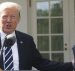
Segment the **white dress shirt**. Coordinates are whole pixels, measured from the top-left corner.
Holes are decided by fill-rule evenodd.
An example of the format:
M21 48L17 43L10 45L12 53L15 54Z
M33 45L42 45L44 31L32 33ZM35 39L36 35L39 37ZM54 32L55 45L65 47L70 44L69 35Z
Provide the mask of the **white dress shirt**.
M14 66L14 70L19 70L19 58L17 45L17 40L12 47L11 46L12 50L13 60ZM6 34L4 32L0 31L1 35L1 43L2 47L5 39ZM11 33L13 34L9 34L16 37L15 32ZM4 55L3 53L3 57L4 59ZM4 51L4 48L3 49Z

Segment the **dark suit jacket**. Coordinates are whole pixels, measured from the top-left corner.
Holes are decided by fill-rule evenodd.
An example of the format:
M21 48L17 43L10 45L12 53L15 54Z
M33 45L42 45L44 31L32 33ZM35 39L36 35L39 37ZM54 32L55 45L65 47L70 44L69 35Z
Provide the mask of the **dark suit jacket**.
M67 63L57 62L52 61L42 58L42 57L36 48L35 44L34 43L33 38L31 36L21 32L17 31L16 32L17 42L18 46L19 58L19 69L22 70L31 70L32 66L36 68L41 71L73 71L72 63L71 62ZM0 57L0 62L1 64L0 65L1 69L3 64L4 63L1 63L2 62Z

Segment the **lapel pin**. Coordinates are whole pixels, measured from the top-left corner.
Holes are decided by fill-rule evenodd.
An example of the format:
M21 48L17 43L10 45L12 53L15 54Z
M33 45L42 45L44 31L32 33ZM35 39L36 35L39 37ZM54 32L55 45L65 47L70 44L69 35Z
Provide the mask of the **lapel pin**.
M20 41L21 44L23 44L23 41Z

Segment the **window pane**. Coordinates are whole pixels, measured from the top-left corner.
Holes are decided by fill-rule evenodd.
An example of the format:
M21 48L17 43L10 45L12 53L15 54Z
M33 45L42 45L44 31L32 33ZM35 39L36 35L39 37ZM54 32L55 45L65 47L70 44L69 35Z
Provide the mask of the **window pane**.
M64 60L64 54L62 53L52 53L52 60L57 61L63 62Z
M40 51L49 51L49 37L47 36L38 36L37 38L37 42L38 48Z
M63 19L61 18L52 18L51 21L51 33L63 33Z
M43 57L43 58L50 59L49 56L50 58L49 53L41 53Z
M63 62L64 60L64 54L62 53L52 53L52 60L57 61Z
M58 0L56 1L57 0L53 1L55 0L51 1L50 2L51 14L51 16L62 16L63 14L63 2Z
M49 20L47 19L37 19L37 33L40 34L44 34L49 33Z
M37 2L36 6L37 4L37 16L48 16L49 12L48 14L49 8L48 2Z
M63 49L63 36L52 36L51 39L51 47L52 51L60 51L58 50L62 51Z

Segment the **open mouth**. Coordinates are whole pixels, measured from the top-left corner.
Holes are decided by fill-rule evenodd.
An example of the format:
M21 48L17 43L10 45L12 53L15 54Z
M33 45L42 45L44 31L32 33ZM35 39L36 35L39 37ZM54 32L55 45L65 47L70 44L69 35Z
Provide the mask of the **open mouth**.
M7 29L11 29L11 25L8 25L4 27Z

